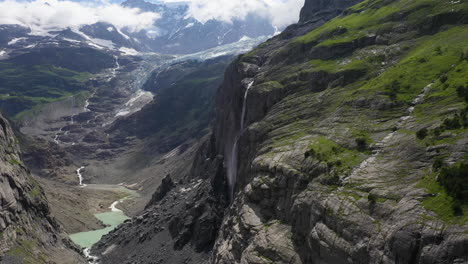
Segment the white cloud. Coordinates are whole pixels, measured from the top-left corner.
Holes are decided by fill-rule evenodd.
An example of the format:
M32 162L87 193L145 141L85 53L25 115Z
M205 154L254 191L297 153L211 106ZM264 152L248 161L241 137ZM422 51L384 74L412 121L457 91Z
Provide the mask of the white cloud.
M190 15L194 17L201 22L205 22L211 19L216 19L230 22L234 19L245 19L246 16L250 14L255 14L270 19L273 25L280 27L282 27L298 22L300 10L304 4L304 0L188 0L190 3ZM164 0L167 2L175 2L181 0Z
M70 27L72 28L87 24L93 24L99 22L106 22L112 24L118 29L126 28L133 32L152 27L155 20L159 18L159 14L151 12L142 12L138 9L126 8L116 4L111 4L107 2L102 2L98 5L94 3L81 3L69 1L49 0L36 0L29 2L23 2L10 0L0 2L0 24L16 24L31 28L32 34L41 35L46 34L50 31L64 29Z

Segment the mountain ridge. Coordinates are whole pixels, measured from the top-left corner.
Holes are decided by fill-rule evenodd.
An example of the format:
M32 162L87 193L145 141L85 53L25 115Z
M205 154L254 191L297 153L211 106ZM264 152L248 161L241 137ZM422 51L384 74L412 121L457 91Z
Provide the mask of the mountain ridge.
M228 68L216 98L216 121L211 137L205 141L194 161L190 175L178 184L168 184L141 216L124 225L106 237L93 250L106 264L126 257L120 254L122 243L137 243L124 234L141 235L140 246L133 259L142 264L151 256L146 249L158 244L162 230L147 231L146 226L166 224L171 233L164 235L164 242L173 245L158 261L163 263L167 255L196 252L197 236L207 222L205 216L217 215L222 221L207 263L465 263L468 259L465 249L468 244L465 200L457 201L445 192L446 187L436 180L441 166L451 171L457 163L466 164L466 103L458 90L463 91L463 76L467 69L463 45L466 40L466 4L449 7L437 1L333 1L335 9L321 13L316 8L329 1L307 0L302 13L301 22L234 61ZM199 193L193 205L189 205L194 211L185 212L186 208L171 210L169 215L179 220L163 222L168 202L189 199L193 193ZM226 194L233 189L233 199L228 206L216 193ZM216 205L227 208L222 216L216 214ZM234 169L233 178L227 182L229 173ZM197 263L188 256L186 262Z

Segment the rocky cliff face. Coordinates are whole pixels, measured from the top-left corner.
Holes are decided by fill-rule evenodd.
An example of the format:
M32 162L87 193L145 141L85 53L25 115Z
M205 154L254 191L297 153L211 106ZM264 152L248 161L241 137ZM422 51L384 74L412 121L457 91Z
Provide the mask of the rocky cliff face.
M467 69L465 55L449 58L454 54L465 54L457 42L459 32L466 32L466 5L460 5L452 10L443 8L434 0L429 4L416 1L409 6L403 1L367 1L348 9L345 13L300 37L304 25L293 26L280 36L264 44L232 65L217 98L216 148L224 156L226 169L235 164L234 200L225 216L212 256L212 263L465 263L468 259L466 250L468 243L465 202L457 209L457 198L449 197L437 179L439 172L434 162L441 159L448 164L466 162L467 130L460 124L466 122L466 104L457 92L465 89L460 78ZM320 9L327 18L331 6L341 10L346 7L346 1L307 1L300 19L319 21ZM457 131L447 123L456 118ZM233 154L238 163L230 163Z
M283 33L236 60L228 69L216 99L216 122L212 137L203 146L194 160L192 172L179 186L170 184L160 190L149 206L153 210L128 223L97 248L107 264L121 259L120 250L128 243L132 244L138 263L147 263L158 256L160 263L181 255L186 263L200 263L206 257L196 258L186 252L196 252L200 234L208 234L215 242L206 243L211 263L468 263L467 200L460 190L467 179L462 172L468 157L468 137L466 76L468 65L464 44L467 40L467 4L459 2L449 7L438 1L366 1L351 7L353 1L306 1L300 24L291 26ZM141 226L158 226L161 230L170 229L157 241L167 240L161 254L139 250L135 238L123 239ZM207 214L222 220L218 233L213 237L213 228L204 233ZM160 236L160 231L139 236L145 241ZM226 205L227 192L231 192L231 203L223 213L221 209ZM169 208L176 208L183 199L186 205L168 213ZM163 218L166 222L137 223ZM199 206L198 201L210 201L210 206ZM323 23L334 15L334 20Z
M317 21L319 20L326 21L340 14L344 10L349 7L358 3L362 0L306 0L304 6L301 11L300 16L300 22L304 23L310 21Z
M56 221L51 217L47 201L39 183L33 179L21 161L18 143L6 119L0 115L0 246L0 263L62 263L63 259L69 263L86 263L62 232Z

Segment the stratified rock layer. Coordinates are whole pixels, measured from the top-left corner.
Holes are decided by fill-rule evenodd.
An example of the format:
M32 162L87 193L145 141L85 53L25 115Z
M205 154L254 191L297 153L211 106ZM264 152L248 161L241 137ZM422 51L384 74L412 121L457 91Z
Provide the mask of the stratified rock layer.
M201 259L185 253L197 250L199 234L210 234L203 238L216 238L207 263L385 263L468 263L468 232L466 203L449 196L437 179L438 167L465 162L468 154L467 103L463 94L468 66L463 44L467 39L466 3L449 9L438 1L366 1L352 7L353 1L325 1L309 0L301 13L301 21L230 65L216 97L216 121L212 137L207 140L195 158L192 171L184 181L149 206L141 221L167 211L169 201L187 199L188 208L171 211L171 221L159 222L157 226L170 229L169 247L161 254L147 252L152 243L146 243L138 250L134 237L124 242L124 237L142 226L134 219L109 237L97 248L106 264L122 259L125 243L132 243L138 263L148 263L161 255L160 263L183 254L185 263L201 263ZM215 224L222 218L222 223L215 237L212 228L203 233L206 215L215 215ZM217 208L198 214L187 213L201 206L191 205L193 201L211 201L209 208ZM218 208L223 208L228 190L233 190L232 201L224 212ZM238 171L231 180L232 186L226 186L226 172L231 170ZM187 190L198 195L188 197Z

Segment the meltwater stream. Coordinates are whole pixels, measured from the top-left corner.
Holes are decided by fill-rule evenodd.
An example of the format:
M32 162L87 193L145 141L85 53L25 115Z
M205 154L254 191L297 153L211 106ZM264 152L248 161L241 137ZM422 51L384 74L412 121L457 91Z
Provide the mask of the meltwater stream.
M89 185L83 184L83 178L82 171L86 168L83 166L76 170L79 181L79 186L84 188L98 190L110 190L119 191L127 194L125 197L114 202L108 207L109 212L95 214L94 216L103 223L106 227L102 229L78 233L70 235L70 239L76 244L84 248L83 253L87 257L90 264L98 264L98 258L91 255L90 252L90 248L104 236L113 230L119 225L129 218L129 217L125 215L123 211L117 208L117 205L123 201L132 197L136 197L137 193L122 186L118 185L91 184Z

